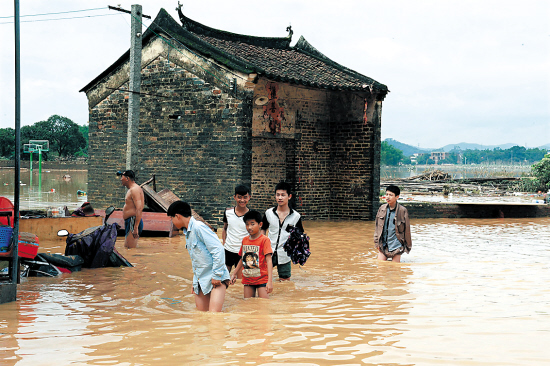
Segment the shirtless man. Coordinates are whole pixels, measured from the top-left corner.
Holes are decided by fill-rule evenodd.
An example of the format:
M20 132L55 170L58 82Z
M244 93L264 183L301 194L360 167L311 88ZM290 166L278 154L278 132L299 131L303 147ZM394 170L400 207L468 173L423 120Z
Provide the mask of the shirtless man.
M135 183L135 173L131 170L126 170L121 173L117 173L121 178L121 184L128 189L125 198L125 204L123 210L123 218L125 221L125 248L133 248L137 247L138 239L143 229L142 213L144 206L144 195L143 191L139 185ZM135 225L137 221L139 224Z

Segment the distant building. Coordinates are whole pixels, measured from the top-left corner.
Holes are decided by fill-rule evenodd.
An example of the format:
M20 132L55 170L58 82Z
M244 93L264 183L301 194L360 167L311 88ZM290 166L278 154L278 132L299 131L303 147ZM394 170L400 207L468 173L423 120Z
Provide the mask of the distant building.
M430 157L434 162L436 164L438 164L439 161L444 160L448 157L449 157L449 153L445 152L431 152Z
M151 26L142 36L141 111L139 126L140 161L137 176L141 183L155 173L159 189L167 188L189 203L207 220L220 224L226 206L231 205L234 186L241 184L251 185L252 193L251 207L262 210L274 205L274 185L282 180L290 182L295 187L294 206L308 219L373 219L379 204L380 132L382 102L388 92L387 86L336 63L318 51L302 37L291 47L292 30L287 37L259 37L236 34L208 27L186 17L179 11L181 26L162 8ZM129 50L81 90L86 93L89 104L89 149L88 198L97 207L123 204L124 190L116 180L114 173L125 166L128 96Z

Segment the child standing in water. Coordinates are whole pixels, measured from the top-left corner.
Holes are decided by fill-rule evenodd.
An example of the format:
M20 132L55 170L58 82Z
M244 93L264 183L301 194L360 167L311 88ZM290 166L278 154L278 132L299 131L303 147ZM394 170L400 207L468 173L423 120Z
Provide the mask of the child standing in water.
M179 229L184 228L184 234L186 238L186 247L189 253L191 260L193 272L193 283L192 292L195 296L195 302L198 310L203 311L221 312L230 278L229 273L225 265L225 256L224 249L216 234L205 223L195 220L192 216L191 206L187 203L182 201L177 201L172 203L168 209L167 214L171 219L175 227Z
M290 207L289 202L292 197L290 184L285 182L279 182L275 188L275 198L277 202L277 206L266 210L263 220L262 232L268 236L272 244L273 256L276 257L274 261L278 271L279 281L289 281L291 276L291 259L285 251L283 247L290 235L291 227L298 227L302 232L304 231L301 219L301 215Z
M236 267L240 259L239 253L242 243L242 241L248 234L243 217L250 210L247 206L251 198L251 191L247 186L239 185L235 189L234 199L236 203L234 207L227 208L224 213L223 220L224 225L222 233L222 240L225 251L225 263L229 272L231 272L232 267ZM237 273L237 278L241 279L241 273Z
M241 258L238 263L236 268L231 277L231 283L234 284L238 274L242 270L242 282L244 285L244 298L256 297L256 292L260 298L268 298L273 289L272 280L272 252L270 240L260 232L262 224L262 215L257 211L248 211L243 218L249 235L243 239L239 255Z

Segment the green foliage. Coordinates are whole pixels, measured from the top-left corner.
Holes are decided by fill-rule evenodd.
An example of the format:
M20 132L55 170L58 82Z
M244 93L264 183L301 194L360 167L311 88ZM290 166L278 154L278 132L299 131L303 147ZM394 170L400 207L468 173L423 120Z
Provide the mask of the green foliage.
M491 150L465 150L462 155L467 164L474 163L474 164L489 163L508 163L512 164L525 163L533 163L543 158L543 157L547 150L536 148L525 149L525 147L516 146L505 150L498 148Z
M430 158L430 154L424 154L420 155L416 158L417 164L423 165L430 164L435 164L435 162Z
M15 152L15 130L11 128L2 128L0 131L0 156L7 157L11 157Z
M50 141L50 151L56 151L60 157L72 155L86 146L86 140L82 135L77 124L68 118L56 115L53 115L46 120L38 122L33 125L34 132L41 137L35 137L32 139L42 139Z
M42 160L48 160L48 155L52 153L61 157L78 156L87 156L88 142L88 126L80 126L68 118L56 115L53 115L46 120L38 122L30 126L22 126L20 131L21 137L21 151L23 151L23 144L29 143L29 140L49 140L50 144L50 153L43 152L42 156ZM8 158L13 158L15 141L15 130L10 128L0 129L0 156ZM21 153L21 159L28 160L31 154L25 154Z
M383 141L381 145L381 165L388 165L393 166L397 165L404 160L404 156L402 151L394 147L385 141Z
M550 189L550 153L548 153L537 163L532 166L532 172L536 179L538 186L538 190L546 191Z
M460 160L460 155L456 152L450 152L446 158L442 160L439 161L438 164L457 164Z

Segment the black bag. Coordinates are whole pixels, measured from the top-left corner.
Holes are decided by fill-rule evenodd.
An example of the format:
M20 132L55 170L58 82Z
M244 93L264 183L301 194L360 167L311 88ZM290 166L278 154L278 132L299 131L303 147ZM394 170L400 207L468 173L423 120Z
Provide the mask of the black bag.
M272 255L272 267L276 267L278 264L278 258L277 251L276 249Z

